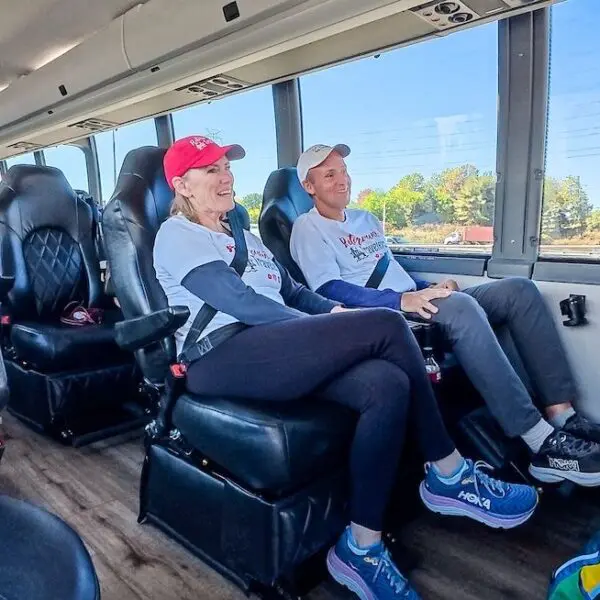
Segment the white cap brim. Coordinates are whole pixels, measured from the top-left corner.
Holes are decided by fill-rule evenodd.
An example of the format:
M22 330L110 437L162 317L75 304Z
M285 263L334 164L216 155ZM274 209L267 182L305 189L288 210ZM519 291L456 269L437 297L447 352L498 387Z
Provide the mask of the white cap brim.
M300 182L305 182L309 170L321 164L333 152L337 152L342 158L346 158L351 152L350 147L345 144L337 144L333 146L319 145L314 145L309 148L299 157L297 165L297 172Z

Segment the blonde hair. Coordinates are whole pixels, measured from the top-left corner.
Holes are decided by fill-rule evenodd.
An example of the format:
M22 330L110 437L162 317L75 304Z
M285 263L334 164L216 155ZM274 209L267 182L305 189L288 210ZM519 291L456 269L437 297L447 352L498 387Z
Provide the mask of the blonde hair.
M189 220L193 222L198 223L197 214L192 205L189 199L181 194L176 192L170 209L170 215L173 216L180 214L187 218Z

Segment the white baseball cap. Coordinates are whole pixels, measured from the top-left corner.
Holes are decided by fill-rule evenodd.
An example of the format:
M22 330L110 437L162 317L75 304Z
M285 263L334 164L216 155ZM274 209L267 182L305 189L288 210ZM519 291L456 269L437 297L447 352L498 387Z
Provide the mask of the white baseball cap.
M337 144L334 146L329 146L320 144L316 144L304 151L299 158L297 164L297 172L300 182L305 182L309 170L319 165L334 151L341 155L343 159L351 153L349 146L342 144Z

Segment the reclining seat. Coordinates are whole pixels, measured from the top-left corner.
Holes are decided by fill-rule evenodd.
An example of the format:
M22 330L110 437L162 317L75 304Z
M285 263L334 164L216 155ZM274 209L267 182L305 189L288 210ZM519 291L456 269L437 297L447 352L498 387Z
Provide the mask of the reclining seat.
M295 167L285 167L272 172L266 182L263 194L263 201L259 217L259 228L262 240L275 256L288 270L296 280L306 285L306 280L298 265L291 256L290 247L291 234L294 223L299 216L311 210L314 206L313 200L304 189L299 181ZM434 337L435 329L429 324L412 322L411 326L415 335L422 345L431 346L438 346ZM437 357L443 359L443 352Z
M174 398L172 414L156 421L148 428L147 447L141 482L139 519L152 521L247 591L293 578L297 566L333 541L346 523L346 462L356 417L341 406L308 400L285 405L218 397L201 397L182 391L174 392L168 373L175 359L173 336L161 333L137 345L137 357L147 383L165 398ZM167 308L167 300L154 274L152 253L155 235L168 215L173 196L165 181L162 165L164 149L147 147L132 150L125 158L113 195L102 214L106 250L115 290L127 320L118 325L144 335L144 323L157 322L176 307ZM188 318L187 308L182 320L169 331L174 332ZM238 212L249 225L246 210L237 205Z
M2 341L10 395L8 407L10 412L36 429L54 436L66 443L79 444L148 422L147 416L135 400L138 396L139 376L133 355L120 349L114 339L114 324L120 313L104 312L104 323L75 326L61 324L60 317L68 303L75 301L88 308L102 306L99 265L92 236L92 218L89 206L78 198L59 169L41 166L15 165L6 173L0 185L0 300L2 308Z
M434 348L435 355L442 367L442 384L434 387L447 425L457 442L462 444L465 451L482 458L496 468L514 477L513 458L520 453L520 447L506 437L471 384L446 347L436 325L417 318L408 322L421 347L429 346ZM278 259L299 282L306 283L305 278L290 254L290 240L293 224L298 217L314 207L313 200L301 185L295 167L286 167L273 171L266 182L259 220L259 228L262 240ZM411 264L402 264L409 271ZM518 478L523 478L521 472L516 472Z

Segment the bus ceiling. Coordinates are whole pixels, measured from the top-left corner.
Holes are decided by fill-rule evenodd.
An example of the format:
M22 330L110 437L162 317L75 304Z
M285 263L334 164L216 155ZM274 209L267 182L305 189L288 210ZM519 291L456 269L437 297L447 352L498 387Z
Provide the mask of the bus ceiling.
M5 2L0 25L0 51L11 60L0 63L0 159L81 138L137 120L287 78L348 59L412 43L545 6L561 0L341 0L205 0L201 5L195 0L178 0L175 11L172 0L107 0L83 3L79 0L38 0L35 9L28 3Z

